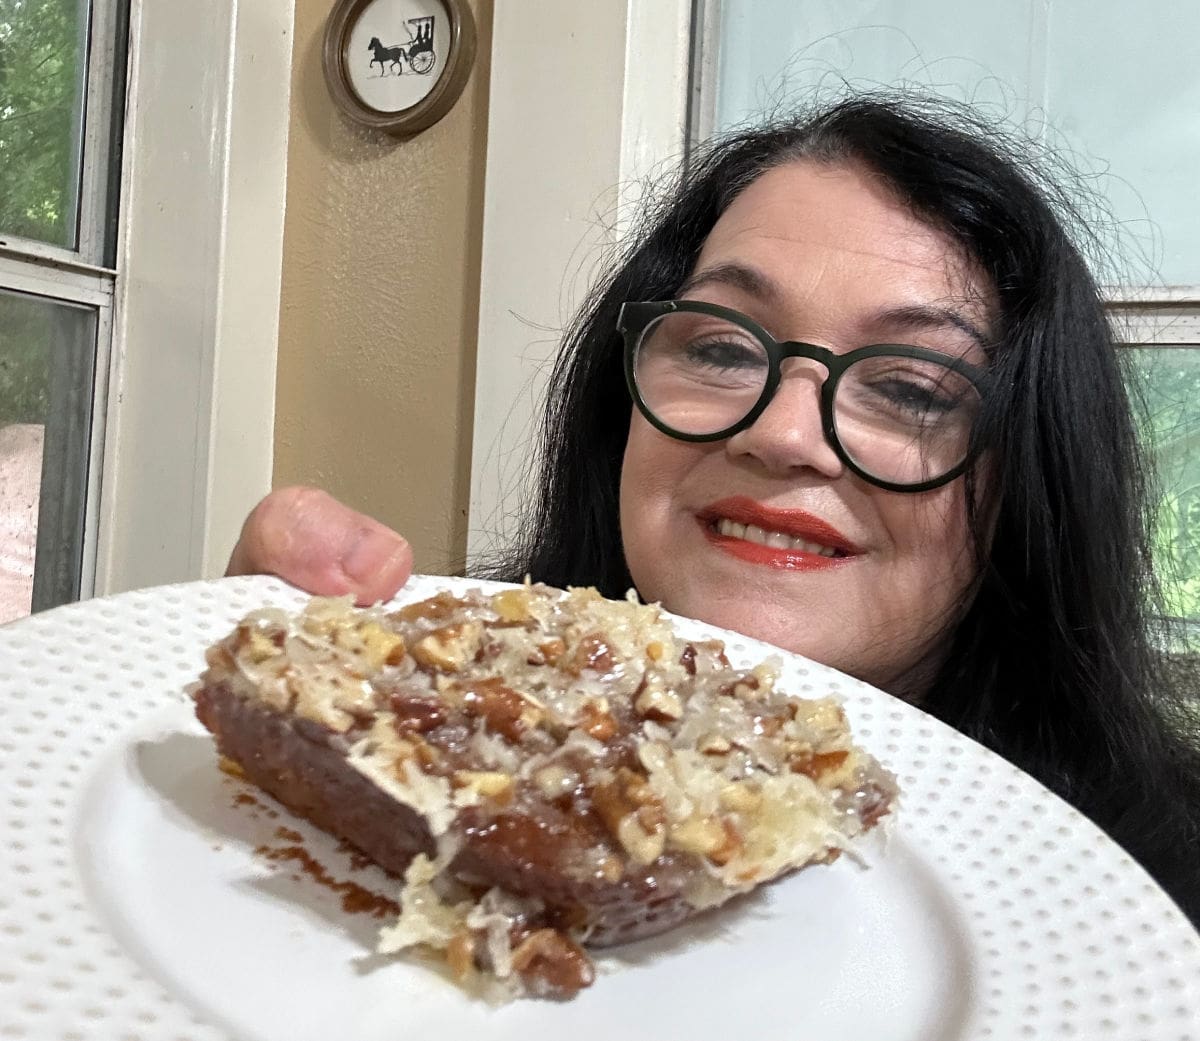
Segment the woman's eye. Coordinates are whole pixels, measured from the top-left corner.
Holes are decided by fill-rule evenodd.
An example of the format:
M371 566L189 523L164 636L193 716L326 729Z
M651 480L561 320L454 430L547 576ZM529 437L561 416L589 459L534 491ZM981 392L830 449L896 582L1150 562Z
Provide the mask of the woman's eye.
M935 421L953 414L964 405L964 394L954 386L948 386L940 382L895 376L877 378L870 383L870 391L882 406L927 421ZM956 379L951 382L956 385L962 382Z
M954 407L954 402L951 398L939 395L934 388L907 380L896 378L878 382L874 386L877 392L883 394L891 401L896 404L914 411L946 411Z
M766 367L766 355L760 346L737 341L725 340L702 340L686 343L683 348L684 357L690 366L727 371L734 370L759 369Z

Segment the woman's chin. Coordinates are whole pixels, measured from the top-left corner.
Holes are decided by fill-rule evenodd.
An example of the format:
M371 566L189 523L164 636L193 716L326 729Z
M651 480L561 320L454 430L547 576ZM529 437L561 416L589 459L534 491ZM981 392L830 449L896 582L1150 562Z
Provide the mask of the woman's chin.
M790 608L773 607L767 602L732 601L716 597L698 597L679 606L663 603L668 610L750 637L843 671L855 659L850 652L854 649L844 647L846 625L832 625L828 616L820 621L806 620L806 612Z

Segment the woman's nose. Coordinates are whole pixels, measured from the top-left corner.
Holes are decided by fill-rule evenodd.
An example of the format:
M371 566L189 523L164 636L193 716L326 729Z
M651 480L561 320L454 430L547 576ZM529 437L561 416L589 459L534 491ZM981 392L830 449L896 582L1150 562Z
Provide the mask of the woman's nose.
M726 450L735 456L752 458L773 474L790 474L798 470L808 469L832 479L843 475L844 465L824 435L820 411L820 390L826 374L824 368L814 363L800 364L798 358L785 363L783 375L773 397L754 423L728 440Z

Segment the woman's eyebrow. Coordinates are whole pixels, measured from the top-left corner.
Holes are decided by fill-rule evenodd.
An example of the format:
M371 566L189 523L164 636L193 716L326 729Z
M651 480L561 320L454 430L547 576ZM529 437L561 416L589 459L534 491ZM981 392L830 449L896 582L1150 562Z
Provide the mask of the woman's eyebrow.
M704 286L713 284L730 286L768 303L776 303L782 299L783 293L777 284L763 273L751 267L735 262L726 262L694 273L686 279L677 291L677 295L682 297L688 293Z
M993 341L987 334L960 312L952 308L929 305L907 305L882 310L874 316L874 324L916 330L945 328L950 327L966 334L985 351L993 347Z

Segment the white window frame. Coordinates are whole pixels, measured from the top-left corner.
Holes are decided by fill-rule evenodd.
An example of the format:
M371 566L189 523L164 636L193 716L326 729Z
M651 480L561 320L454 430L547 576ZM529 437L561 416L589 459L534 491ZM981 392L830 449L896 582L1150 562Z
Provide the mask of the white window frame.
M1106 291L1107 305L1120 342L1124 345L1139 346L1200 346L1200 286L1153 289L1138 287L1113 288Z
M94 585L96 594L220 574L247 511L270 488L273 454L275 382L294 16L294 0L233 0L220 4L183 4L133 0L114 305L114 339L107 375L108 397L97 510Z

